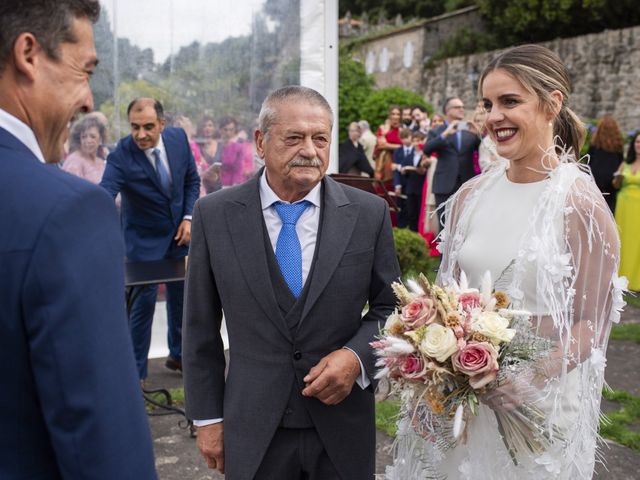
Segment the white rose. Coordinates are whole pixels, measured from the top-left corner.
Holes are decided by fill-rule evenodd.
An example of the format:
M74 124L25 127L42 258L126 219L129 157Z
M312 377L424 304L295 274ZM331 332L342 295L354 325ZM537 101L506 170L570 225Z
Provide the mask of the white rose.
M497 345L502 342L510 342L513 338L516 332L514 329L508 328L509 324L509 320L500 315L496 312L481 312L474 323L472 329L474 331L484 335L490 339L493 344Z
M384 331L386 332L390 332L394 327L397 328L403 329L403 325L402 318L397 312L392 313L387 319L384 327Z
M431 324L426 329L424 337L420 345L420 350L426 355L437 360L439 362L443 362L458 350L457 343L457 339L452 329L438 324Z

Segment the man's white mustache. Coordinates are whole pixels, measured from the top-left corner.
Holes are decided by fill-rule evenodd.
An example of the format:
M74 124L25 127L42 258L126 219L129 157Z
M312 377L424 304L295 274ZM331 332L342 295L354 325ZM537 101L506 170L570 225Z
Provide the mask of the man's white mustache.
M314 167L319 168L323 165L322 161L316 158L311 159L298 157L289 162L288 165L290 167Z

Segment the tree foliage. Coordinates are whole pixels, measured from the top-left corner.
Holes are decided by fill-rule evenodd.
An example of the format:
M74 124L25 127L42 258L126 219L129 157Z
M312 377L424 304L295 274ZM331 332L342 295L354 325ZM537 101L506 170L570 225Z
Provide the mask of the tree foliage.
M382 18L390 19L400 14L404 19L413 18L429 18L437 15L473 4L474 0L340 0L339 5L339 12L340 16L344 16L348 10L355 16L362 16L365 12L371 19L376 20Z
M475 0L489 29L502 46L525 42L540 42L559 37L569 37L601 31L605 29L619 29L640 23L640 15L636 0L619 0L615 2L606 0Z
M350 122L362 120L361 111L362 107L366 101L373 92L374 81L371 75L366 74L364 66L361 63L351 59L344 55L341 55L339 61L339 75L338 98L339 112L338 119L339 137L341 142L345 140L347 136L347 127Z

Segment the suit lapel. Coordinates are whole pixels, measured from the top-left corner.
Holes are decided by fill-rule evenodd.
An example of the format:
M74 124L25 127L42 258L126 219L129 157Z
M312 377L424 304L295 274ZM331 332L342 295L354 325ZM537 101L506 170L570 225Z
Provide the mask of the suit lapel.
M351 203L337 183L326 176L323 181L323 202L322 225L319 242L316 248L318 249L316 260L307 298L304 307L300 323L302 322L324 290L342 258L351 237L359 210L359 205Z
M247 284L252 294L267 316L281 333L292 342L291 333L282 316L276 301L267 260L263 235L263 219L259 191L259 185L260 173L237 189L237 200L227 201L225 205L225 215L236 256Z

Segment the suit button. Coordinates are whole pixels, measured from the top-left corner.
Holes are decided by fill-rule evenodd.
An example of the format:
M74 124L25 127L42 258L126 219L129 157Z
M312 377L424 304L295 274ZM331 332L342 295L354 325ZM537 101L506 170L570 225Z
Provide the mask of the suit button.
M284 413L286 414L284 415L291 415L293 413L293 409L289 408L287 408Z
M302 353L298 350L294 352L293 356L294 360L300 360L302 357Z

